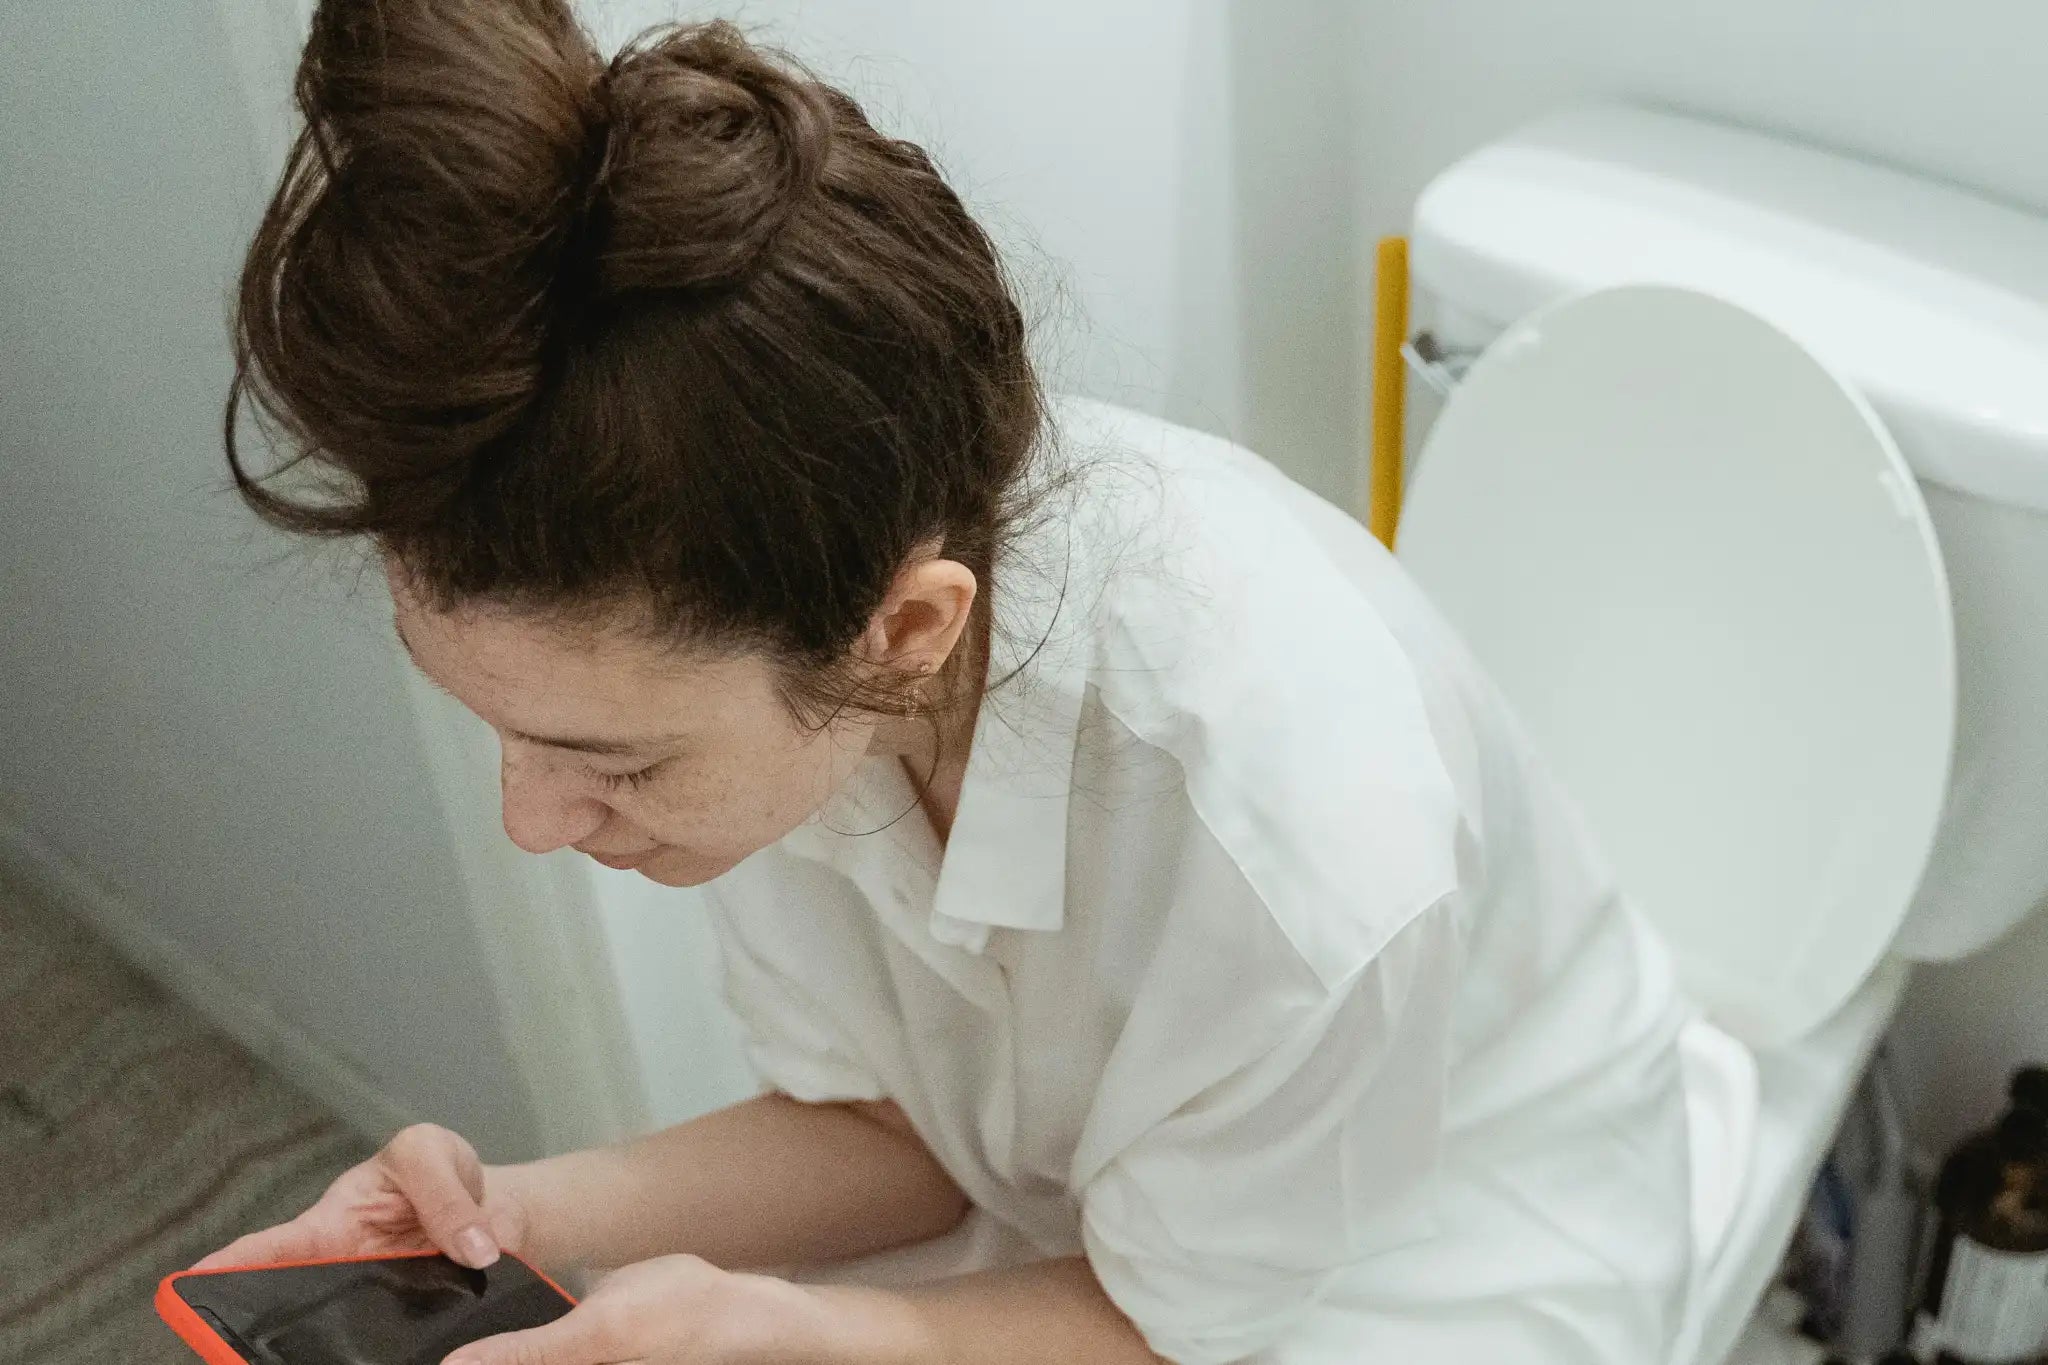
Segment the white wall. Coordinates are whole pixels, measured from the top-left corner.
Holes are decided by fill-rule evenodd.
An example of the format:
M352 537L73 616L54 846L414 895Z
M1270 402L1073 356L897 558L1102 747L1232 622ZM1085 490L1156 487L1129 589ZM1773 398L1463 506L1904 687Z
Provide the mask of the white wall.
M2022 0L1965 0L1937 7L1922 0L1684 0L1650 5L1635 0L1368 0L1357 98L1362 176L1356 230L1362 235L1403 231L1416 193L1449 161L1524 121L1594 94L1665 104L1835 147L2048 212L2048 157L2041 154L2048 99L2041 63L2048 48L2048 8ZM2015 1061L2048 1056L2048 918L2040 916L1973 961L1920 971L1894 1036L1922 1138L1939 1146L1984 1120Z
M282 561L283 542L258 531L224 484L218 429L229 364L224 325L227 289L267 186L239 68L206 0L13 0L0 10L0 436L0 864L95 913L122 942L370 1126L419 1115L454 1124L506 1155L537 1144L536 1120L502 1032L459 872L374 591L346 603L347 582L320 565Z
M1367 0L1359 112L1364 137L1362 218L1367 231L1400 231L1419 188L1448 161L1525 120L1591 94L1636 98L1786 133L2048 210L2048 160L2039 153L2039 133L2048 114L2048 86L2040 78L2041 56L2048 43L2048 10L2024 0L1969 0L1938 6L1915 0L1673 0L1650 5L1627 0L1453 0Z

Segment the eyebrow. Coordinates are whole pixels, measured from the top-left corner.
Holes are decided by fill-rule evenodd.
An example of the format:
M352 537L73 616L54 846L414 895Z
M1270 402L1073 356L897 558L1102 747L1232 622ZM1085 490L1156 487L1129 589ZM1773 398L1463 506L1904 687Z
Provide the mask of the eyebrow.
M679 742L683 736L652 736L630 739L603 739L580 737L553 737L537 735L509 728L506 733L530 743L600 756L621 756L658 748ZM394 633L416 671L438 690L452 697L452 693L422 667L402 629L394 618L393 625Z

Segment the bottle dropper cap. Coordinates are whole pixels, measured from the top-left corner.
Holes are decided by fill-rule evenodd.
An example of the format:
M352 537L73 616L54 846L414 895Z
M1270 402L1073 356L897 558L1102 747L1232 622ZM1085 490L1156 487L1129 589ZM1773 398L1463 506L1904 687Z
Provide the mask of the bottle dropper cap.
M2048 1066L2030 1065L2015 1070L2008 1087L2008 1094L2013 1104L2020 1107L2048 1113Z

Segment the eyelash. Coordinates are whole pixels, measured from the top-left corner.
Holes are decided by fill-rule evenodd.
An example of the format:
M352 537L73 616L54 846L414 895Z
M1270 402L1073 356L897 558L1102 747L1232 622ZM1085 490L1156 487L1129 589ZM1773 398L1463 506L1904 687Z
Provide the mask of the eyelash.
M618 774L598 774L603 786L607 791L626 790L637 790L646 784L663 765L658 763L633 772Z

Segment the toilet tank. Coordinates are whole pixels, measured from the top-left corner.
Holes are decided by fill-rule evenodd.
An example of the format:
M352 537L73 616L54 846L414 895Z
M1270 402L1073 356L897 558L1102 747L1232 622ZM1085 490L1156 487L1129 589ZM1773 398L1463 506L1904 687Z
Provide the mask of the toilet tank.
M1667 114L1602 107L1553 118L1480 150L1440 175L1418 200L1410 250L1416 324L1440 379L1519 317L1568 295L1629 283L1673 284L1719 296L1775 324L1864 394L1917 474L1950 572L1959 656L1957 747L1945 814L1927 872L1894 949L1913 959L1954 958L1984 947L2048 900L2048 221L1943 186L1793 144Z

